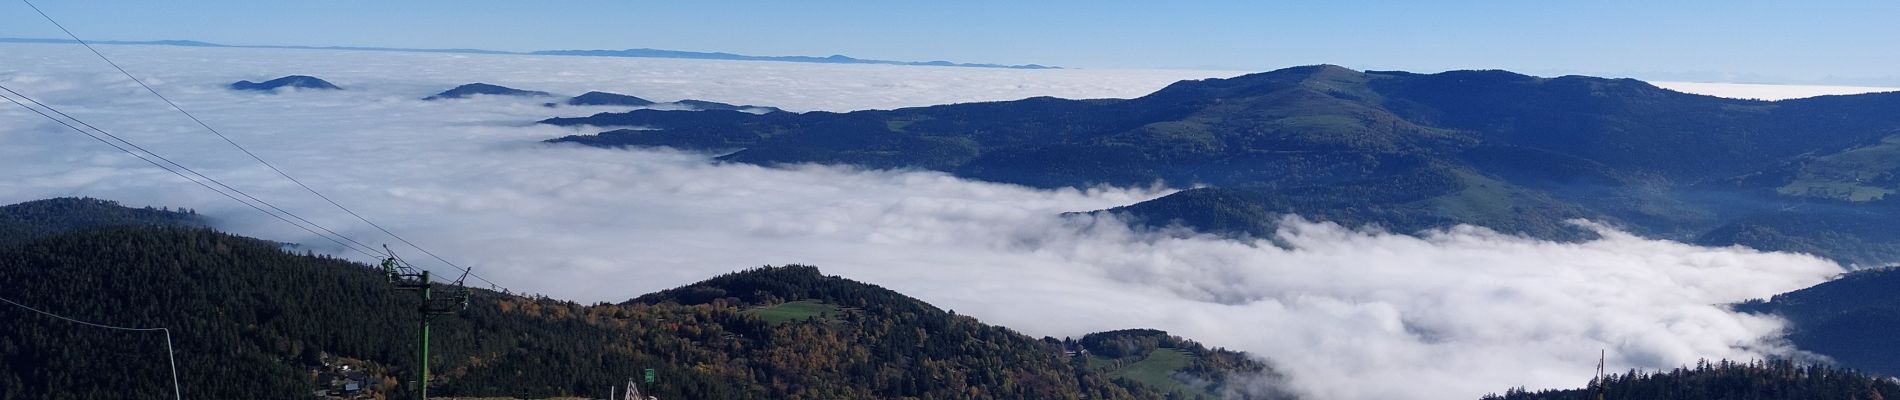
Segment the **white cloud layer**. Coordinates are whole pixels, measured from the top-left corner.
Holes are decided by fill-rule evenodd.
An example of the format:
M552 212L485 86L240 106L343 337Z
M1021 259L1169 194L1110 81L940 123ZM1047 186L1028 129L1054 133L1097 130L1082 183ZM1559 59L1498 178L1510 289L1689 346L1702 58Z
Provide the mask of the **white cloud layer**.
M1900 91L1900 88L1884 87L1803 85L1720 83L1698 82L1660 82L1650 82L1659 87L1682 92L1738 99L1779 100L1814 97L1828 95L1845 95L1871 93Z
M543 145L535 141L576 131L525 123L555 115L582 115L611 108L543 108L540 100L494 97L424 103L415 99L472 80L567 94L605 89L662 101L691 98L809 110L840 110L1052 95L1070 97L1135 97L1178 79L1228 75L1187 71L1037 71L741 62L114 46L103 49L185 106L257 153L356 210L508 287L583 301L614 301L760 264L807 263L1035 335L1075 335L1105 329L1152 326L1218 346L1246 350L1277 361L1298 391L1319 398L1467 398L1512 387L1579 387L1588 381L1599 349L1608 349L1612 369L1674 367L1702 358L1753 358L1791 352L1773 341L1781 322L1727 312L1719 304L1806 287L1841 270L1818 258L1645 239L1598 227L1602 240L1558 244L1463 227L1416 236L1361 231L1292 219L1277 237L1288 246L1132 230L1114 218L1058 217L1061 212L1101 209L1166 195L1166 189L1043 190L967 181L937 173L812 166L784 169L709 163L703 155ZM0 44L0 82L340 231L373 243L391 241L298 189L185 120L77 47ZM143 205L190 206L219 219L224 230L320 246L321 241L14 107L0 110L0 203L79 194ZM259 94L223 91L222 83L288 74L318 75L350 90Z

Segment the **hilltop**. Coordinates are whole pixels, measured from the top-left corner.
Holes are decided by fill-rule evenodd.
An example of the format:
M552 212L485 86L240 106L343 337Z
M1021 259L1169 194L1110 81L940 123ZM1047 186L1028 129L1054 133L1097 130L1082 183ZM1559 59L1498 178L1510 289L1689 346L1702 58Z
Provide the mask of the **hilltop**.
M114 226L148 226L201 227L206 225L208 221L194 211L185 209L135 208L126 207L112 201L92 198L55 198L0 206L0 247L21 244L39 238L62 233Z
M669 107L687 110L705 110L736 111L760 114L782 112L783 110L775 107L752 105L739 105L710 101L691 99L685 99L664 103L660 103L634 96L616 93L593 91L585 93L557 103L545 103L544 106L555 107L563 105L574 106L620 106L643 107ZM598 120L594 122L604 122Z
M530 97L551 96L546 92L516 89L503 86L483 83L471 83L459 86L422 99L430 101L448 99L458 99L481 95L513 96Z
M1237 236L1271 236L1281 216L1291 213L1351 225L1374 224L1405 233L1466 223L1541 238L1568 240L1593 236L1565 221L1585 217L1650 236L1714 245L1740 244L1764 249L1806 251L1864 265L1900 261L1900 234L1877 228L1900 217L1898 158L1889 157L1900 137L1900 92L1765 102L1684 94L1634 80L1580 76L1536 77L1504 71L1455 71L1432 74L1355 70L1320 64L1216 80L1181 81L1139 98L1080 100L1049 98L837 113L699 114L646 110L542 121L553 125L640 126L643 130L612 130L549 140L607 147L655 146L723 152L722 160L767 165L813 163L937 170L972 179L1041 187L1144 186L1159 182L1192 190L1109 211L1150 226L1177 225Z
M301 89L326 90L341 90L342 88L322 79L310 76L300 75L290 75L266 81L261 83L244 80L232 83L227 87L233 90L258 91L273 91L277 89L287 87Z
M595 105L638 106L647 106L657 103L639 97L615 93L592 91L576 96L560 103L547 103L548 106L555 106L561 104L578 106Z

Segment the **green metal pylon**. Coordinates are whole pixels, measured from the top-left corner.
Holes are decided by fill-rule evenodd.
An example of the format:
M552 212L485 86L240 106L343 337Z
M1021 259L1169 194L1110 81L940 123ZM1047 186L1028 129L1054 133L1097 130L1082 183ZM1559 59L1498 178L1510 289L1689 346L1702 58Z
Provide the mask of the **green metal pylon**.
M430 274L427 270L421 273L421 282L419 290L422 301L420 317L420 335L418 343L418 383L417 388L419 399L428 400L430 327L432 316L429 308L432 298L432 286L430 280Z
M456 290L446 303L436 301L433 297L433 282L429 271L409 268L391 252L389 257L382 262L389 281L401 290L413 290L418 292L421 299L419 307L419 330L417 361L416 392L419 400L428 400L429 372L429 353L431 322L433 316L453 313L458 309L465 309L468 303L467 288L462 284L469 272L465 270L461 278L454 283Z

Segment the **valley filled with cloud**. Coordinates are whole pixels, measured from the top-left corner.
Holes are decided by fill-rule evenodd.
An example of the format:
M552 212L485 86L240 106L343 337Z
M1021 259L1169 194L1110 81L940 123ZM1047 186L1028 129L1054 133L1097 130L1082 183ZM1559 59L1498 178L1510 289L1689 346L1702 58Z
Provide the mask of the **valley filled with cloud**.
M1291 389L1319 398L1470 398L1511 387L1579 387L1591 379L1599 351L1607 351L1610 370L1669 368L1715 358L1744 359L1801 355L1777 339L1782 321L1727 311L1725 304L1811 286L1845 270L1833 262L1812 256L1699 246L1639 237L1583 220L1575 223L1601 237L1581 242L1547 242L1465 226L1415 234L1308 221L1292 215L1275 237L1244 241L1175 230L1136 229L1108 215L1064 215L1131 204L1179 190L1168 186L1047 190L963 180L943 173L810 165L782 168L712 162L711 155L659 150L614 150L540 143L541 139L592 132L533 124L537 119L625 110L611 107L543 107L557 98L497 97L425 102L418 99L464 83L483 82L570 96L597 89L664 101L690 98L807 111L842 111L1043 96L1090 98L1141 96L1177 80L1234 76L1210 71L1023 70L572 57L124 46L100 48L182 106L309 185L398 233L511 289L582 302L617 301L740 269L769 264L807 263L1035 336L1075 336L1097 330L1148 327L1270 359L1289 375ZM60 45L0 44L0 83L351 237L377 244L395 241L309 194L186 119L81 48ZM0 122L0 204L61 196L89 196L142 205L194 208L234 233L299 244L301 249L369 261L5 102ZM225 83L312 74L346 88L340 91L238 92Z

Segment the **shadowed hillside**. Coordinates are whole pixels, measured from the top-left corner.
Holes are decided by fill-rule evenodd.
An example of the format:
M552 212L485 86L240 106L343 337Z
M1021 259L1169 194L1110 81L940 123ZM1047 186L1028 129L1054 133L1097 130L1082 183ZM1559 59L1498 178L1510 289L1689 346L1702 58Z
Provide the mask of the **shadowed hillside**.
M549 140L607 147L660 146L725 153L723 160L769 165L804 163L847 164L875 168L923 168L975 179L1042 187L1143 186L1162 181L1174 187L1210 186L1115 210L1147 225L1181 224L1214 233L1265 235L1288 213L1353 225L1377 224L1403 233L1464 223L1557 240L1591 236L1563 222L1577 217L1603 221L1652 236L1710 244L1812 252L1863 265L1900 260L1900 237L1845 221L1900 215L1889 194L1900 190L1900 162L1893 162L1900 125L1900 92L1765 102L1719 98L1668 91L1637 80L1573 76L1542 78L1501 71L1457 71L1432 74L1354 70L1321 64L1230 78L1184 81L1135 99L1079 100L1043 98L870 111L751 114L644 110L541 121L546 124L642 127ZM1842 221L1807 226L1809 220Z

